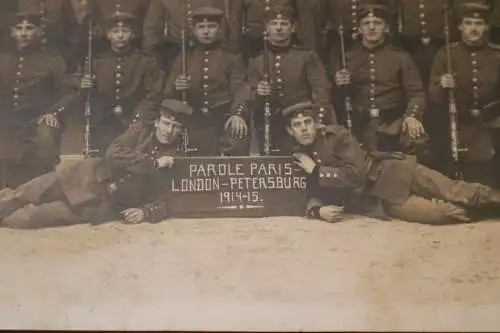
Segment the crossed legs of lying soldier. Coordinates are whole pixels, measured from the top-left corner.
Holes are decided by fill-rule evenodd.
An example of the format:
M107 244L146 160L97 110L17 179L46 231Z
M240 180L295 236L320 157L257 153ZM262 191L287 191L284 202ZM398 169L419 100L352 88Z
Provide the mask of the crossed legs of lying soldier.
M68 202L60 185L55 172L51 172L35 178L13 190L7 189L0 191L0 203L5 204L0 206L0 214L5 215L2 209L8 209L13 212L2 218L0 216L0 225L16 228L40 228L58 226L63 226L77 223L81 220L72 209ZM5 206L7 203L9 207Z
M392 217L407 221L434 224L447 224L465 222L473 221L470 214L472 209L487 209L497 205L500 207L500 195L490 187L477 183L471 183L453 180L445 176L438 172L421 165L417 165L413 175L410 191L410 196L404 204L400 205L395 205L384 202L384 207L388 214Z

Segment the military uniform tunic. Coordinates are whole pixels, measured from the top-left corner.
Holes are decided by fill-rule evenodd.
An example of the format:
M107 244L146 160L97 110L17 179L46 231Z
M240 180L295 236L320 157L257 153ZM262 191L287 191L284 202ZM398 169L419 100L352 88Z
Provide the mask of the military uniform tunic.
M409 116L421 118L425 105L425 95L419 74L409 54L398 48L385 44L370 49L358 45L346 54L347 69L351 74L351 83L349 87L349 93L351 98L353 111L353 128L360 142L369 149L393 150L398 148L401 126L404 117Z
M154 58L140 51L131 51L124 54L117 54L112 51L96 59L94 63L97 87L92 97L93 107L93 125L97 134L94 138L100 143L98 145L103 153L111 141L124 132L134 119L139 119L149 122L157 118L164 80L164 75Z
M60 121L64 120L62 116L66 108L75 96L75 92L72 88L62 57L55 53L37 48L20 52L16 51L0 54L0 133L1 137L0 154L0 159L10 160L9 166L5 166L7 185L16 186L46 171L58 162L59 154L58 138L60 134L60 129L47 128L44 124L38 125L38 121L42 115L51 113L57 116Z
M218 44L207 46L197 45L189 51L187 58L187 73L191 78L191 84L187 93L188 103L194 110L195 114L189 125L190 131L190 140L193 146L198 149L197 155L208 156L219 155L223 153L240 155L247 154L248 139L234 141L224 137L228 136L222 128L229 117L233 115L238 115L248 122L250 118L250 112L248 106L250 99L250 92L245 67L241 56L233 54L222 48ZM173 69L165 86L164 96L181 100L183 94L175 89L175 81L181 73L181 56L179 56L174 64ZM218 144L219 139L227 142Z
M469 150L461 154L461 158L466 162L483 162L491 160L494 156L495 151L500 149L499 135L500 123L500 117L498 111L500 107L498 103L500 94L500 54L486 45L478 47L470 47L462 42L451 45L451 67L456 74L456 86L455 93L456 105L458 110L459 136L462 148L466 148ZM438 105L438 109L434 112L448 112L448 92L440 86L441 76L447 73L447 64L445 47L438 52L433 65L429 90L430 100ZM445 143L450 141L442 139ZM485 174L484 170L480 172Z
M344 206L346 212L384 219L391 217L425 223L440 224L470 221L467 212L468 207L480 207L490 202L491 188L483 185L452 180L437 172L416 163L414 157L405 154L403 160L387 155L375 158L369 155L361 149L356 139L345 128L338 126L328 126L316 139L311 147L295 147L293 151L305 153L316 162L316 168L310 176L308 183L309 198L308 211L310 215L314 208L326 205Z
M299 45L281 48L270 47L269 53L270 75L270 81L272 88L271 105L273 116L271 132L277 145L276 149L286 149L280 144L285 143L288 136L285 130L285 123L280 114L280 110L301 101L309 100L324 107L326 117L323 121L336 123L336 118L330 103L331 84L328 80L326 70L315 51L303 49ZM256 127L261 131L259 138L262 139L263 121L263 109L264 101L260 96L256 95L257 85L264 77L264 56L263 51L259 56L251 60L248 67L250 85L253 92Z
M107 153L105 159L92 158L58 166L55 172L47 173L24 184L15 190L5 190L0 193L0 200L15 197L23 202L24 206L11 214L0 223L11 228L40 228L90 222L97 223L116 220L120 218L118 213L127 208L141 208L145 214L144 221L157 222L168 218L167 198L171 182L168 168L160 169L156 167L155 160L160 156L178 156L178 142L171 145L162 145L156 139L153 128L142 123L137 123L115 141Z

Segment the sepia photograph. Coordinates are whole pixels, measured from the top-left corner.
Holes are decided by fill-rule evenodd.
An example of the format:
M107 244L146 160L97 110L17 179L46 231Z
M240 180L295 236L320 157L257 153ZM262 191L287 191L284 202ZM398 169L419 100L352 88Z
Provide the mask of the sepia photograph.
M500 15L500 0L0 0L0 307L0 330L145 330L190 331L500 331Z

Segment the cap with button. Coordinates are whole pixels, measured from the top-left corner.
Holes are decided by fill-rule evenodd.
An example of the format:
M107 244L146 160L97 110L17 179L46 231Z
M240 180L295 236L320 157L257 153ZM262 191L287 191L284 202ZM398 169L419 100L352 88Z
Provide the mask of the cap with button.
M285 119L290 120L293 118L311 117L315 117L319 115L324 109L321 105L314 104L309 101L305 102L301 102L290 106L282 110L282 115Z
M194 24L198 22L220 22L224 15L224 13L222 10L212 7L206 6L202 6L197 9L193 12L191 17Z
M457 10L459 17L463 19L464 18L469 17L476 18L487 19L489 15L489 7L487 4L475 2L465 2L458 6L458 10Z
M366 17L375 17L380 18L385 20L389 20L390 18L390 13L387 7L387 6L380 4L364 4L359 7L359 9L358 16L360 20L365 18Z
M193 113L193 109L187 104L179 100L171 99L164 99L161 104L161 116L170 119L170 120L181 124L185 124Z
M273 6L268 9L265 14L265 18L267 22L273 20L277 19L288 20L293 21L295 18L295 13L293 9L289 7L283 6Z
M36 26L41 26L42 24L43 17L42 16L39 12L18 12L12 16L11 23L12 26L19 24L25 21Z
M140 30L139 24L138 20L136 16L130 13L122 12L118 11L113 14L106 17L104 21L105 30L108 31L113 28L120 27L125 27L131 29L135 33L139 32Z

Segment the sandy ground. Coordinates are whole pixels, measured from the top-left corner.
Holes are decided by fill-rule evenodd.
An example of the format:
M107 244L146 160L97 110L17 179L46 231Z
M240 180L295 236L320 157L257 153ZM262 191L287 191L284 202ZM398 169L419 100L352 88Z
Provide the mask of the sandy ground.
M382 222L366 219L330 224L298 218L267 218L269 219L173 220L154 225L127 226L115 223L94 227L86 225L34 231L0 229L0 327L5 328L76 329L260 330L496 330L500 330L500 223L489 221L471 225L435 227L399 222Z

